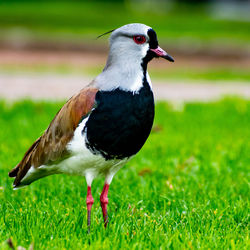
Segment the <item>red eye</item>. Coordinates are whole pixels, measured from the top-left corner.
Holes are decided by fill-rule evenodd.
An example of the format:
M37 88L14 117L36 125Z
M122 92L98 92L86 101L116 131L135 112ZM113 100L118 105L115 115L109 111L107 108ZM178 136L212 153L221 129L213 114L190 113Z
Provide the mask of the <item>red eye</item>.
M134 42L138 44L142 44L146 42L146 40L145 36L139 35L137 36L133 36L133 38Z

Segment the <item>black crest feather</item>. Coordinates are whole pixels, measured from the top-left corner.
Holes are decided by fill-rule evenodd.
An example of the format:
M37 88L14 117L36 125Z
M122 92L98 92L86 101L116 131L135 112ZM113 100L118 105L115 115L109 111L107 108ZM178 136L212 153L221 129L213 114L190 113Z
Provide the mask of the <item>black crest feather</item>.
M103 36L113 32L115 29L108 31L100 35L95 39L97 39Z

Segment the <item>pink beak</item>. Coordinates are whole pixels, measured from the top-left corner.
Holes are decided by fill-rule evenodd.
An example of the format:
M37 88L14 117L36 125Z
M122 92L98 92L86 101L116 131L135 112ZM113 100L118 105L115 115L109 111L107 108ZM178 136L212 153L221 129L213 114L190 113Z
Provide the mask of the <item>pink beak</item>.
M166 59L170 61L170 62L174 62L173 56L172 58L168 53L158 46L156 49L149 49L152 51L156 54L156 57L161 57Z

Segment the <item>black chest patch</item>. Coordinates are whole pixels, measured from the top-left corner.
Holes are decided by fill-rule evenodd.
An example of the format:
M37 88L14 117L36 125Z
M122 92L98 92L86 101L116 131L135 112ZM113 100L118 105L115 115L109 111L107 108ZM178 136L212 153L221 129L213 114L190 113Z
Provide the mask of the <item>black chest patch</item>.
M111 91L99 91L96 95L96 100L97 106L90 115L84 129L86 133L86 146L95 154L101 154L106 160L111 159L121 159L132 156L138 152L144 144L150 133L153 124L154 114L154 101L153 94L148 84L145 84L136 94L118 89Z

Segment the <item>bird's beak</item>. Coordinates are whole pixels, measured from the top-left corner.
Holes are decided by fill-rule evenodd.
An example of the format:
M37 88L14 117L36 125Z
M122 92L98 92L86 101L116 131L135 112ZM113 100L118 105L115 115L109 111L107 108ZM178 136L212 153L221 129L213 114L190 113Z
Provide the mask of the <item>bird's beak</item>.
M168 53L158 46L156 49L150 49L151 51L155 53L156 57L160 57L164 58L169 61L172 62L174 62L173 56L172 58Z

